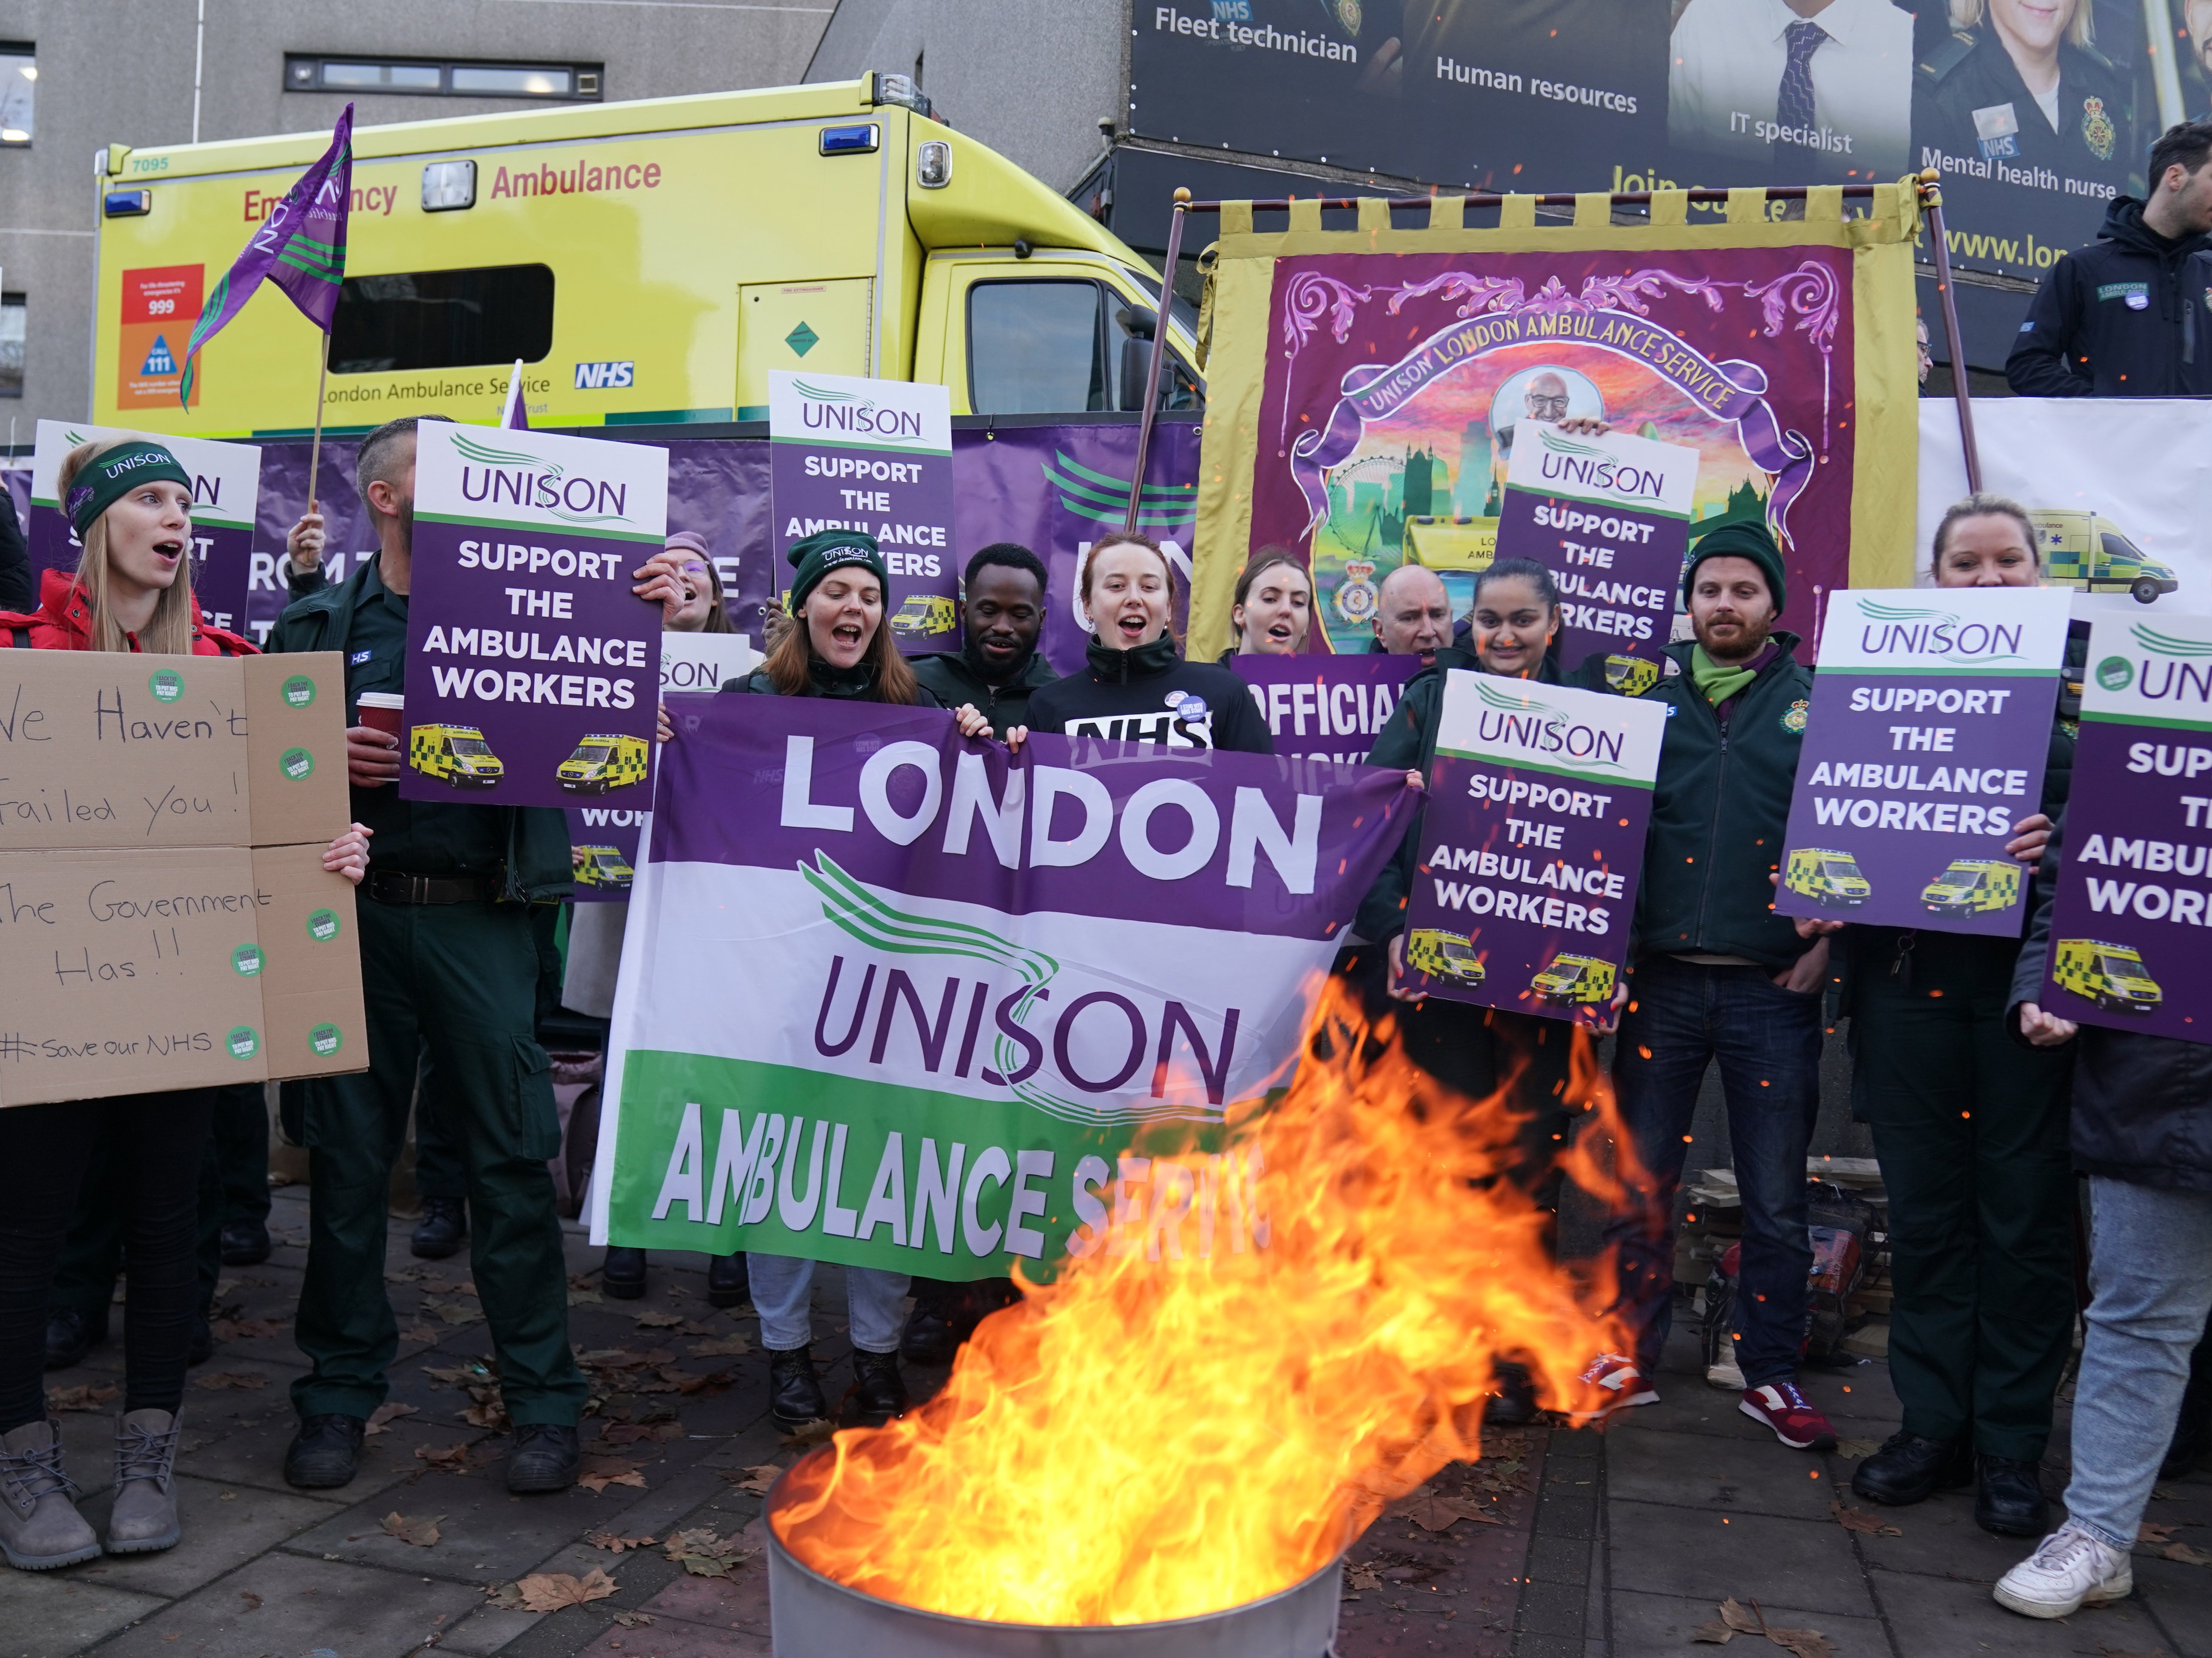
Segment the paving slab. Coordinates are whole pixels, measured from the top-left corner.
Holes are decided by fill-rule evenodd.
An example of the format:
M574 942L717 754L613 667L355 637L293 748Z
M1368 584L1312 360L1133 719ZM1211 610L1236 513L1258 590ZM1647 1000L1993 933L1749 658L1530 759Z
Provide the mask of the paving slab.
M170 1599L184 1595L321 1522L331 1513L327 1505L291 1495L228 1485L180 1474L175 1483L182 1523L182 1538L174 1548L154 1553L112 1556L74 1570L126 1589ZM113 1498L112 1491L80 1504L80 1510L96 1530L104 1532Z
M1718 1601L1617 1589L1610 1600L1610 1640L1618 1658L1650 1658L1650 1655L1703 1650L1688 1645L1697 1628L1719 1619ZM1772 1628L1810 1629L1827 1638L1840 1658L1887 1658L1890 1644L1880 1620L1872 1617L1844 1617L1833 1612L1768 1604L1762 1600L1758 1610ZM1736 1637L1747 1641L1747 1653L1761 1654L1781 1650L1755 1636Z
M1882 1573L1871 1577L1875 1596L1900 1658L1983 1658L1993 1653L2006 1658L2044 1658L2044 1655L2099 1655L2100 1647L2112 1652L2148 1655L2166 1648L2160 1632L2143 1606L2125 1603L2115 1608L2084 1611L2066 1620L2042 1620L2019 1616L1995 1603L1988 1585L1905 1574Z
M207 1655L207 1658L297 1658L320 1647L352 1658L405 1658L474 1607L482 1595L472 1588L279 1552L264 1554L243 1568L144 1619L100 1648L101 1658L183 1658L183 1655Z
M1786 1519L1766 1515L1718 1514L1662 1504L1614 1499L1609 1505L1611 1587L1717 1600L1728 1597L1797 1606L1838 1616L1871 1617L1874 1610L1847 1532L1832 1521Z
M0 1651L11 1658L70 1658L134 1621L161 1612L166 1603L159 1598L129 1592L103 1578L85 1576L84 1567L61 1572L30 1573L0 1567Z

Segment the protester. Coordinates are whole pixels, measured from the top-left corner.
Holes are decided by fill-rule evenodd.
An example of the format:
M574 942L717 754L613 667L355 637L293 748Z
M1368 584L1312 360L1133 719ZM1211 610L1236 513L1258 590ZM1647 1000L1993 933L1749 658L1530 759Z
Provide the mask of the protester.
M1003 740L1009 730L1025 725L1033 691L1059 677L1037 647L1042 631L1048 581L1045 566L1031 550L1012 542L986 545L969 560L963 577L962 650L909 658L917 681L947 707L974 703L990 722L992 736ZM1012 1279L999 1276L958 1284L917 1276L909 1283L913 1305L901 1337L900 1352L910 1363L947 1364L984 1317L1018 1298Z
M1887 1192L1893 1297L1888 1354L1891 1379L1903 1406L1901 1428L1853 1471L1853 1491L1887 1505L1919 1503L1941 1487L1978 1483L1976 1521L1994 1533L2040 1536L2048 1517L2038 1471L2050 1435L2054 1395L2070 1349L2075 1309L2071 1221L2075 1191L2066 1146L2072 1055L2015 1045L2007 1017L2019 944L2015 938L1798 920L1801 937L1834 932L1850 1029L1854 1116L1869 1124ZM2040 586L2034 529L2024 509L2000 495L1977 494L1951 506L1936 528L1931 562L1936 586L1960 589ZM2005 851L2033 868L2069 786L2086 630L2069 642L2039 814L2021 817Z
M1235 654L1296 654L1304 649L1312 619L1312 581L1303 561L1285 549L1267 548L1255 554L1239 574L1232 597L1231 621L1238 634L1238 644L1222 658L1224 664Z
M200 1306L198 1266L201 1176L216 1089L204 1088L0 1109L0 1162L14 1177L10 1200L0 1208L0 1552L21 1570L47 1570L98 1557L167 1550L182 1535L174 1473L191 1322ZM76 573L46 572L39 610L0 614L6 647L228 657L254 653L252 644L204 623L189 579L192 478L162 444L137 438L112 438L78 446L63 460L56 486L82 550ZM124 1409L116 1420L115 1496L104 1539L75 1509L58 1422L49 1415L43 1389L50 1284L87 1166L103 1143L118 1168L129 1258ZM358 883L367 860L366 829L356 823L325 849L323 866Z
M436 1081L422 1096L466 1173L472 1274L494 1343L504 1408L514 1426L506 1484L515 1493L566 1490L581 1468L577 1423L588 1390L568 1341L567 1269L549 1159L562 1149L547 1056L534 1036L540 961L532 907L557 904L572 890L566 818L558 809L409 802L398 794L404 756L399 738L358 722L363 693L404 694L417 416L374 429L356 451L356 486L380 546L343 584L313 590L284 610L270 638L275 652L337 650L345 653L349 772L356 814L378 832L357 914L368 1036L368 1072L310 1080L288 1099L292 1137L310 1150L310 1246L295 1333L313 1369L291 1387L300 1425L284 1458L286 1480L306 1490L341 1487L355 1478L368 1418L386 1399L398 1330L384 1284L390 1174L402 1151L421 1057ZM298 576L311 584L316 552L302 522L289 542Z
M1693 545L1683 586L1695 640L1666 647L1677 669L1642 694L1669 707L1652 803L1632 953L1613 1068L1619 1108L1641 1165L1632 1206L1608 1222L1605 1241L1619 1251L1622 1305L1638 1335L1633 1355L1601 1357L1589 1376L1613 1396L1598 1415L1657 1400L1655 1377L1673 1315L1674 1208L1698 1094L1709 1064L1718 1060L1744 1215L1735 1361L1743 1384L1739 1407L1793 1448L1828 1449L1837 1436L1795 1383L1808 1303L1806 1155L1817 1111L1826 940L1807 944L1773 908L1770 873L1777 867L1809 701L1811 673L1794 659L1795 635L1773 628L1787 598L1782 555L1763 522L1735 521L1710 531Z
M1483 1100L1510 1084L1511 1108L1519 1119L1516 1160L1503 1175L1530 1193L1547 1217L1545 1242L1553 1245L1562 1178L1556 1162L1571 1120L1567 1091L1571 1028L1565 1022L1492 1009L1413 989L1404 977L1405 910L1424 847L1422 815L1416 815L1364 902L1353 926L1366 943L1340 952L1334 968L1358 990L1371 1026L1390 1014L1404 1054L1429 1075L1468 1100ZM1475 667L1501 677L1557 681L1547 653L1562 623L1559 597L1552 573L1535 560L1503 560L1477 574L1470 616ZM1435 755L1446 683L1444 671L1427 671L1415 676L1374 745L1367 763L1428 776ZM1495 1366L1496 1390L1485 1417L1494 1424L1519 1424L1534 1419L1539 1407L1527 1365L1506 1359Z
M1440 576L1426 567L1407 563L1392 571L1379 586L1370 653L1419 654L1424 667L1434 666L1439 651L1453 647L1453 622L1450 600Z
M1112 531L1094 544L1080 569L1079 592L1084 617L1091 631L1085 670L1042 687L1031 697L1028 729L1067 735L1161 743L1169 746L1272 754L1273 737L1241 678L1217 663L1189 663L1180 655L1172 633L1173 578L1168 558L1155 542L1133 532ZM1024 732L1016 727L1007 738L1018 748Z
M2110 203L2097 242L2060 257L2042 279L2006 364L2007 384L2015 395L2044 397L2212 395L2212 312L2203 301L2212 285L2212 118L2172 125L2150 148L2147 176L2152 181L2145 201L2122 195Z

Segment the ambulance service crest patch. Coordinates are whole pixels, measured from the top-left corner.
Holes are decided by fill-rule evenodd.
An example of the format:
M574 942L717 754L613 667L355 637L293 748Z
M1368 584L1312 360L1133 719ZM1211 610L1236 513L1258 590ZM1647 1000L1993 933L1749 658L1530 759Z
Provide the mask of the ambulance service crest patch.
M2113 122L2106 113L2103 99L2093 95L2084 98L2081 134L2091 153L2100 161L2110 161L2113 154L2116 137Z
M1800 699L1792 702L1780 717L1780 723L1784 730L1793 735L1802 735L1807 728L1809 705L1806 699Z

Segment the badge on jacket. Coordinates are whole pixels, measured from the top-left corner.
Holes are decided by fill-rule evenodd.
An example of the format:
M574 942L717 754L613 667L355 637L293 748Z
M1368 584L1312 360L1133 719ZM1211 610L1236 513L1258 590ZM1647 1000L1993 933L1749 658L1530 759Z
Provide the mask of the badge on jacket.
M2114 125L2106 112L2104 102L2100 96L2091 95L2084 98L2081 134L2091 153L2100 161L2110 161L2113 155L2116 134Z
M1793 735L1802 735L1807 728L1808 714L1808 701L1805 699L1800 699L1792 702L1780 716L1780 722L1784 731Z
M2007 102L1972 111L1972 118L1977 134L1980 155L1984 160L2013 158L2018 155L2017 137L2019 125L2012 103Z

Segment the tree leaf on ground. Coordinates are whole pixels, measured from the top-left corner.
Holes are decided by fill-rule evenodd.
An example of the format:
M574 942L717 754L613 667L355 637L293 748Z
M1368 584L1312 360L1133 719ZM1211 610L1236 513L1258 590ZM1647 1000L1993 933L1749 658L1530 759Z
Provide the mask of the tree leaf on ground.
M1880 1448L1881 1442L1869 1438L1844 1438L1839 1440L1836 1448L1836 1455L1848 1460L1860 1460L1873 1454Z
M835 1432L834 1424L826 1418L801 1424L789 1433L779 1432L777 1436L779 1443L788 1446L812 1445L830 1442Z
M1365 1563L1352 1563L1346 1567L1346 1581L1349 1588L1360 1590L1376 1590L1382 1588L1382 1581L1374 1566Z
M2139 1524L2136 1542L2162 1545L2172 1540L2172 1533L2177 1523L2160 1523L2145 1521Z
M656 1620L653 1615L639 1612L619 1612L612 1614L614 1623L623 1628L635 1628L653 1625Z
M1423 1485L1392 1508L1392 1512L1431 1532L1443 1532L1462 1519L1502 1525L1502 1519L1475 1506L1437 1494L1431 1485Z
M581 1580L570 1574L537 1574L521 1578L516 1585L523 1609L537 1612L553 1612L572 1606L580 1606L615 1594L618 1585L602 1570L594 1567Z
M385 1516L381 1523L384 1533L413 1546L429 1547L440 1541L439 1522L444 1515L409 1517L394 1511Z
M485 1586L485 1592L489 1603L494 1609L507 1611L520 1611L525 1608L519 1584L513 1582Z
M634 1321L638 1327L657 1328L678 1327L686 1321L680 1315L657 1309L648 1309L635 1315Z
M1773 1644L1794 1655L1796 1658L1833 1658L1834 1649L1830 1642L1820 1632L1808 1629L1785 1629L1769 1625L1766 1631L1767 1638Z
M1765 1631L1763 1616L1730 1598L1721 1602L1718 1609L1725 1626L1738 1633L1762 1633Z
M388 1432L391 1421L417 1413L417 1407L409 1404L388 1402L377 1407L368 1420L364 1431L366 1436Z
M196 1378L193 1385L203 1389L214 1390L231 1389L242 1390L258 1390L266 1386L267 1376L256 1372L215 1372L203 1375Z
M1845 1530L1872 1536L1902 1536L1901 1528L1887 1524L1878 1518L1843 1503L1838 1499L1832 1501L1829 1506L1832 1515Z
M726 1469L721 1471L723 1477L742 1491L758 1495L766 1495L775 1481L784 1470L781 1464L757 1465L744 1469Z
M605 1297L601 1291L594 1288L581 1288L572 1284L567 1292L567 1300L569 1306L604 1303Z
M2185 1543L2174 1542L2167 1545L2159 1552L2162 1558L2184 1564L2199 1566L2212 1565L2212 1552Z
M729 1336L715 1339L696 1342L690 1349L690 1356L696 1358L744 1356L752 1351L747 1339L741 1336Z
M289 1326L289 1321L280 1320L221 1318L213 1321L210 1327L214 1339L220 1342L270 1338L278 1335Z
M600 1436L608 1444L621 1444L641 1442L666 1442L683 1438L684 1430L680 1421L669 1420L647 1424L614 1423L605 1428Z
M82 1384L77 1386L46 1390L47 1408L52 1412L98 1411L119 1396L120 1388L113 1384Z
M465 1464L469 1448L465 1442L458 1442L449 1446L441 1447L417 1446L414 1452L415 1458L424 1461L432 1471L460 1473Z
M422 1303L421 1310L426 1316L435 1316L449 1325L461 1325L482 1321L484 1315L480 1309L455 1302L437 1302L426 1299Z
M620 1458L600 1455L585 1457L583 1471L577 1480L578 1485L595 1493L602 1492L611 1484L645 1489L647 1483L636 1463Z
M263 1598L254 1592L248 1590L241 1590L239 1596L245 1603L242 1610L248 1612L259 1610L264 1604Z
M1738 1631L1722 1621L1716 1619L1699 1625L1693 1631L1690 1638L1694 1643L1725 1644L1731 1641Z
M605 1531L594 1531L586 1534L583 1540L587 1546L617 1554L650 1546L657 1540L653 1536L623 1537Z
M750 1558L754 1551L744 1547L738 1534L725 1538L717 1535L710 1527L679 1532L671 1536L663 1547L667 1558L691 1575L716 1578L727 1577L734 1568Z

